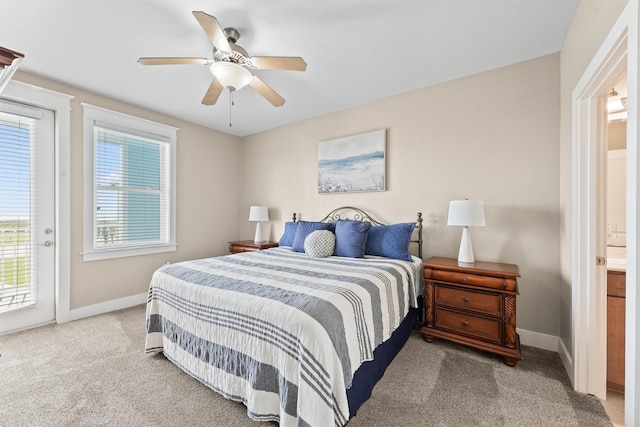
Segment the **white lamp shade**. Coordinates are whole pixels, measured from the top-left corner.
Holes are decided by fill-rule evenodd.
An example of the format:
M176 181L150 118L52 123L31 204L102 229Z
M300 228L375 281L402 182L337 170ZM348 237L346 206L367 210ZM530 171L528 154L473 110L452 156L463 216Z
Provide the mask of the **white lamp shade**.
M250 208L249 221L269 221L268 208L265 206L251 206Z
M252 74L243 66L230 62L214 62L210 67L210 71L223 87L229 87L238 90L247 85L252 80Z
M484 206L483 201L465 200L458 200L456 201L450 201L448 220L447 225L454 226L485 226Z

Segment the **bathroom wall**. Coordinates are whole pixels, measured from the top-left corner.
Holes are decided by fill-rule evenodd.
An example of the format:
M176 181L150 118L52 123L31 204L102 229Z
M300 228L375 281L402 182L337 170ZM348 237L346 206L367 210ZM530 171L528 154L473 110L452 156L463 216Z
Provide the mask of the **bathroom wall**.
M607 247L626 247L626 121L617 120L610 123L608 127L608 148L607 181Z
M608 123L607 134L608 154L607 173L607 263L609 268L626 269L626 129L627 121L615 120Z

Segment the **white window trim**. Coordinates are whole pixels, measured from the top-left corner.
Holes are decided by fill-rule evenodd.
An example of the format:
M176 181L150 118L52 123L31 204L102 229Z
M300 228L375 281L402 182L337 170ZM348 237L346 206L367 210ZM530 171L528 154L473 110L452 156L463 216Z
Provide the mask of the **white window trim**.
M81 102L84 111L83 116L83 151L84 173L83 214L83 261L91 261L176 251L176 206L175 202L176 192L176 152L177 128L98 107ZM94 141L94 125L94 124L107 123L112 127L119 127L125 129L134 130L130 133L147 134L168 141L170 148L170 174L169 191L170 201L169 242L165 244L156 244L152 245L144 244L134 248L110 248L98 249L93 247L93 231L95 210L94 205L95 162L94 155L95 146Z

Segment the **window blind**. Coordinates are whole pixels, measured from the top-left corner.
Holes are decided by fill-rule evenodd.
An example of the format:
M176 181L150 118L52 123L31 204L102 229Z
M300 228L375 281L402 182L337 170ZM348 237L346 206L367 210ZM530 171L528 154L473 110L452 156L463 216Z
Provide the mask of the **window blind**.
M94 124L95 162L95 207L93 240L95 249L112 249L128 247L137 247L169 243L169 183L170 175L169 166L170 147L167 142L140 136Z
M32 237L32 228L35 223L33 216L36 206L35 189L37 185L33 166L37 146L36 133L37 119L16 114L0 112L0 313L33 304L37 302L35 243Z

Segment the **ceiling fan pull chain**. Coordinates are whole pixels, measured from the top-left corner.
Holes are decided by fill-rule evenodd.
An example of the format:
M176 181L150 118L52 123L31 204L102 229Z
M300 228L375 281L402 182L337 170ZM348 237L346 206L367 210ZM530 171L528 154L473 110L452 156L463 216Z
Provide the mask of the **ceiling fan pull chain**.
M231 87L229 90L230 91L230 95L229 114L229 125L230 129L232 127L231 118L232 107L234 104L233 95L234 97L234 91Z

